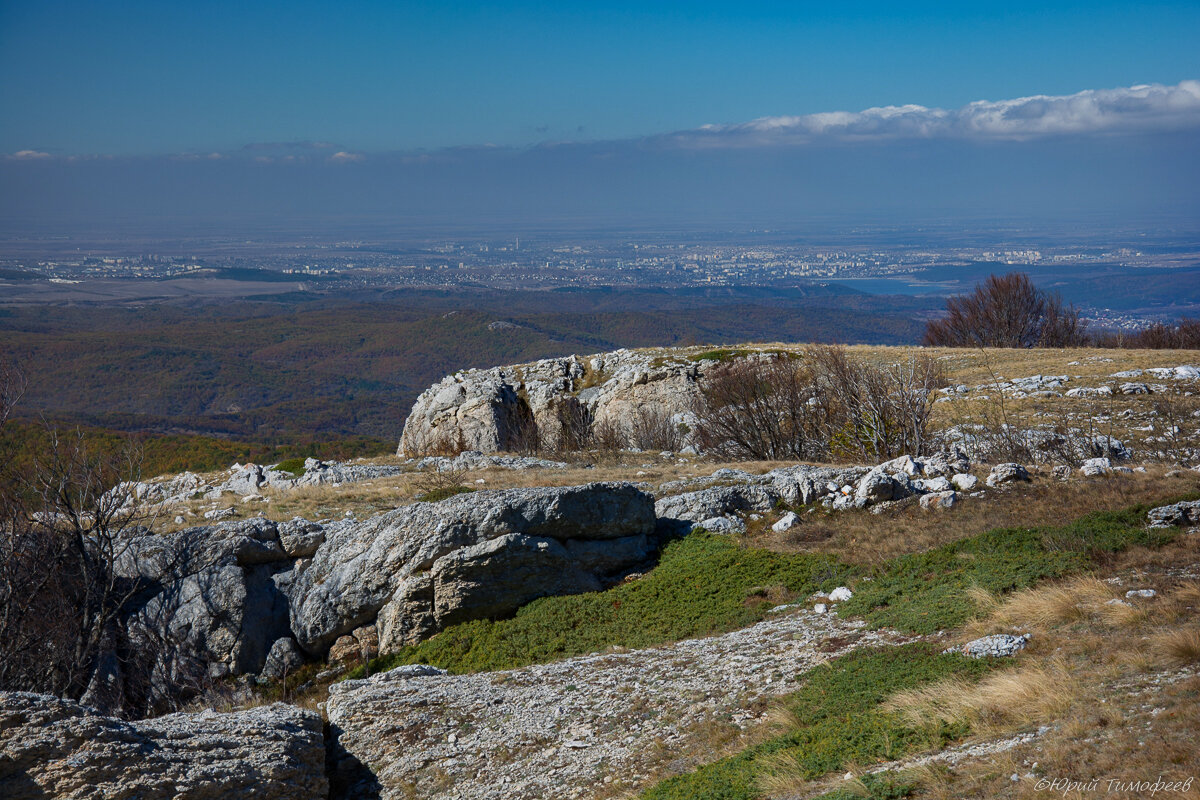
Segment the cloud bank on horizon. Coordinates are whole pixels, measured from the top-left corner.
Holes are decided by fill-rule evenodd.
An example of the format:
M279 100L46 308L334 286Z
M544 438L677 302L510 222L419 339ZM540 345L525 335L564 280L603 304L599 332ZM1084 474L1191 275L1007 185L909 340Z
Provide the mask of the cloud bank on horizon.
M1185 80L1176 85L1146 84L1124 88L1089 90L1062 96L1039 95L999 101L979 100L953 110L912 105L876 107L857 112L828 112L797 116L772 116L735 124L713 124L662 136L668 143L688 147L740 147L794 145L833 140L856 141L947 138L993 140L1021 140L1055 135L1141 133L1200 129L1200 80Z
M741 123L703 125L698 128L606 142L546 142L533 149L637 145L655 149L790 147L828 143L861 143L911 140L1020 141L1068 135L1131 135L1200 130L1200 80L1183 80L1175 85L1143 84L1120 88L1087 90L1069 95L1036 95L999 101L979 100L957 109L932 108L913 104L876 107L855 112L838 111L792 116L768 116ZM211 160L253 154L258 162L354 164L366 161L368 154L321 141L250 143L231 153L180 153L169 156L176 159ZM63 156L34 149L25 149L3 156L8 161L76 160L89 157ZM523 148L480 145L443 148L441 154L519 150ZM425 158L429 156L402 152L373 154Z

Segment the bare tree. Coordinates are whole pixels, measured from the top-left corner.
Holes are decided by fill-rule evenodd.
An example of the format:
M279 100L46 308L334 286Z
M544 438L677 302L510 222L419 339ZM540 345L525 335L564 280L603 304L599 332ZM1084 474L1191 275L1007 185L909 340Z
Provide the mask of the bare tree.
M23 396L27 386L27 382L23 373L14 361L0 353L0 429L7 422L13 410Z
M1002 276L992 275L971 293L947 299L947 316L928 323L923 343L934 346L969 347L1009 347L1013 348L1082 346L1087 343L1086 322L1073 306L1066 306L1058 294L1044 291L1034 286L1027 274L1018 272Z

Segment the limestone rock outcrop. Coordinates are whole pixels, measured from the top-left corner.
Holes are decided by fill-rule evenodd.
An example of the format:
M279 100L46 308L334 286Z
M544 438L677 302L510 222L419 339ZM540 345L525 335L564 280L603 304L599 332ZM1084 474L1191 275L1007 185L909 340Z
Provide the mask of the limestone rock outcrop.
M161 665L165 672L176 672L184 661L203 665L209 677L260 672L273 642L290 634L288 597L297 557L312 551L322 532L301 519L279 524L261 518L186 529L175 533L158 535L136 530L125 544L116 565L118 577L141 582L143 588L129 612L131 629L146 631L150 640L166 644L155 648L161 658L175 660Z
M306 800L327 796L323 726L319 715L280 703L232 713L181 713L132 722L99 715L86 706L49 696L26 693L0 692L0 796L10 800L112 798L219 800L234 797L253 797L265 800Z
M655 518L652 498L631 485L598 483L580 486L477 492L434 503L416 503L355 524L339 523L326 529L326 538L291 588L291 626L300 645L312 655L321 655L339 637L378 617L381 653L425 637L456 621L508 613L540 596L588 591L598 587L603 577L645 561L652 553Z
M608 425L624 430L640 414L661 415L686 425L694 398L698 395L698 381L705 367L716 362L692 360L685 351L672 351L661 354L620 350L588 357L570 356L514 366L463 371L442 379L419 396L405 424L398 453L418 456L441 449L476 450L486 453L519 450L534 436L544 445L553 445L561 434L564 418L592 427Z

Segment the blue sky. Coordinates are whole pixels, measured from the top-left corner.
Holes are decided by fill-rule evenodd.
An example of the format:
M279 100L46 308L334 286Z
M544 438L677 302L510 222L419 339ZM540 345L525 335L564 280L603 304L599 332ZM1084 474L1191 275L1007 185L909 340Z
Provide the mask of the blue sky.
M100 222L149 229L170 219L226 225L254 220L437 219L463 225L490 220L639 224L669 221L784 225L831 215L849 219L934 220L1012 217L1200 220L1200 2L1150 3L770 3L752 2L369 3L87 2L0 0L0 224L53 230Z
M907 104L953 109L975 101L1200 79L1200 3L843 3L669 2L368 3L84 2L1 0L0 5L0 152L137 155L235 151L250 143L320 141L354 153L484 145L525 146L540 142L625 139L769 117Z

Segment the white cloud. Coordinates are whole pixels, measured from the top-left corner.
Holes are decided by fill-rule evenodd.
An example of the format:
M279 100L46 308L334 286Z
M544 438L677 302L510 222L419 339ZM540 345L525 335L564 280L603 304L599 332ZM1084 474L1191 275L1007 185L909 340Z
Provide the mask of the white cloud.
M731 147L798 144L833 140L854 141L915 138L1009 139L1014 140L1068 134L1141 133L1200 128L1200 81L1188 80L1173 86L1154 84L1102 90L1089 90L1066 96L1041 95L998 101L976 101L954 111L915 105L876 107L857 112L829 112L798 116L765 117L739 124L709 125L656 138L683 146L704 147Z
M51 154L45 152L29 149L17 151L7 158L18 160L36 160L52 158Z
M350 163L363 161L365 158L362 154L345 151L340 151L333 154L329 157L329 161L336 163Z

